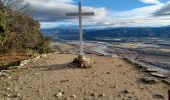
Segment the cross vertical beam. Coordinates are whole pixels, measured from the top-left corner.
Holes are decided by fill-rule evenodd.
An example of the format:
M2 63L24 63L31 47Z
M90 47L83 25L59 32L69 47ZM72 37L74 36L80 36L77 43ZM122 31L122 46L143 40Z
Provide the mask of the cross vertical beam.
M80 45L80 56L83 56L84 55L83 50L83 35L82 22L82 16L93 16L94 14L94 12L82 12L82 7L81 2L78 2L78 13L66 13L67 16L78 16L79 18L79 35L80 41L79 39Z
M80 37L79 35L80 39L80 56L81 56L85 55L83 53L83 35L82 22L82 15L81 2L78 3L79 7L78 5L79 11L79 29Z

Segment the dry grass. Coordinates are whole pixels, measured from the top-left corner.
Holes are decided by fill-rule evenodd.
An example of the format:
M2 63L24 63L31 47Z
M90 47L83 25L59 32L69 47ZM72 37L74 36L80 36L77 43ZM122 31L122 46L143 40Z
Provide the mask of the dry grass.
M27 56L25 54L21 53L13 53L9 54L6 54L0 55L0 63L6 61L15 61L27 59Z
M74 47L66 43L54 43L51 45L58 47L59 50L62 51L69 51L69 50L74 48Z

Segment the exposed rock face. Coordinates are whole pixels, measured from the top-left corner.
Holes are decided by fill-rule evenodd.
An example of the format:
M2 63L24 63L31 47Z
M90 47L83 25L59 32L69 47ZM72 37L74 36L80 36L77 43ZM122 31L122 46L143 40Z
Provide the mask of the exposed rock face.
M170 85L170 78L165 78L167 79L163 79L162 81Z
M162 78L166 78L166 76L160 73L152 72L154 73L150 73L152 76Z
M148 83L158 83L160 81L154 77L146 77L142 79L143 82Z

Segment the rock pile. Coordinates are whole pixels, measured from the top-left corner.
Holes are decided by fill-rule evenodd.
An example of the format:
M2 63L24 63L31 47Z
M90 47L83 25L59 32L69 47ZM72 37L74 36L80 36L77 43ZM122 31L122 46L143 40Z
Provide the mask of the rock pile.
M72 63L81 68L91 68L92 66L92 61L91 63L90 59L85 58L85 56L78 56L78 58L75 58Z

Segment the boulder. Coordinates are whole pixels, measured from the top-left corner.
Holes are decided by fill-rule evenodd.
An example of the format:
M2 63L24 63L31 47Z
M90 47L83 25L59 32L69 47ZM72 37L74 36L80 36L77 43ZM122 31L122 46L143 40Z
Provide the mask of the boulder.
M61 98L63 96L62 92L58 92L55 96L59 98Z
M144 71L149 72L159 72L157 70L149 68L148 68Z
M162 80L164 82L170 85L170 78L166 78Z
M155 94L154 93L153 98L159 99L163 99L165 97L161 94Z
M162 78L166 78L166 76L160 73L156 72L149 73L152 75L152 76Z
M158 83L159 81L157 78L153 77L147 77L140 79L143 81L141 82L148 83Z

